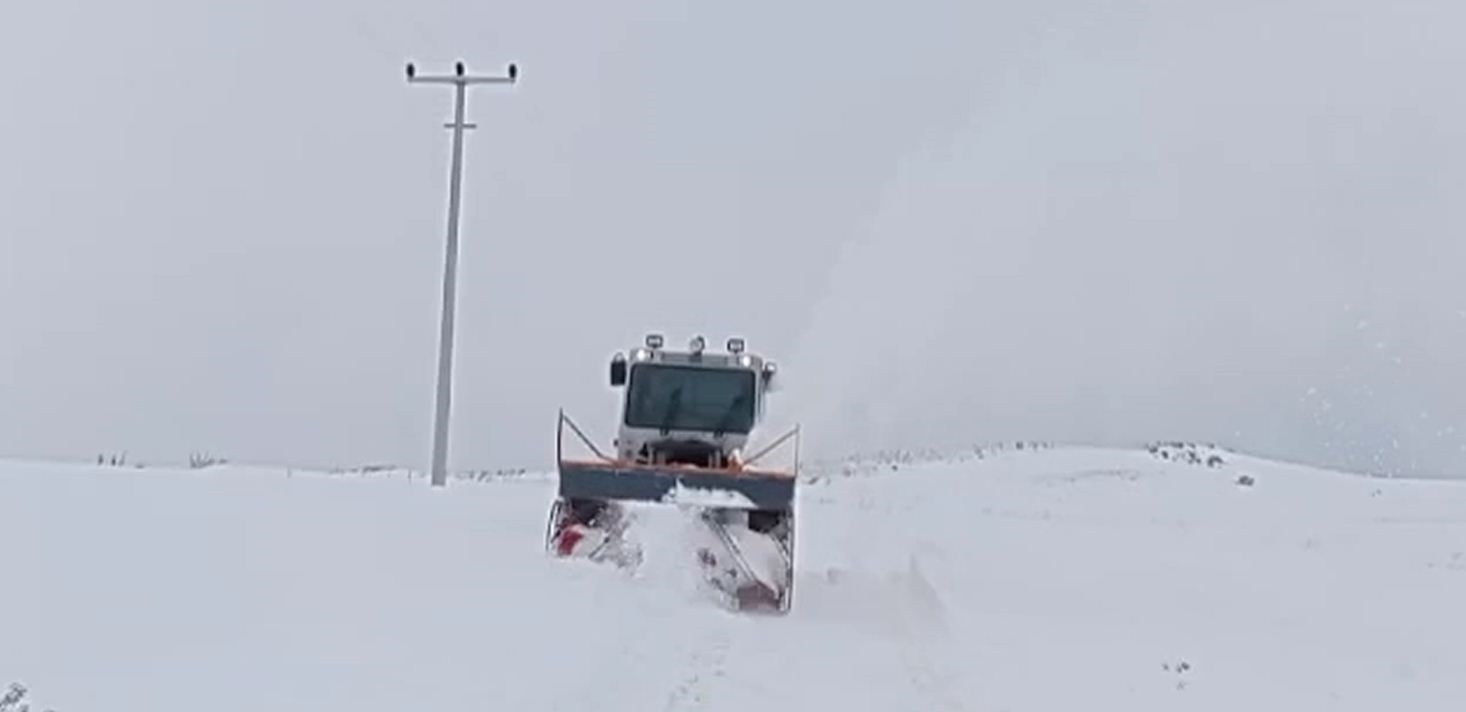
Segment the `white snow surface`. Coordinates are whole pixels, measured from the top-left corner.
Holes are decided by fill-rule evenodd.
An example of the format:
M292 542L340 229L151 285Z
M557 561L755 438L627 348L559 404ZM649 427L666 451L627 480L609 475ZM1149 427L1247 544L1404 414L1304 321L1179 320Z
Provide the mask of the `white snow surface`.
M1143 452L1052 448L934 464L873 467L804 484L799 498L795 608L788 616L741 616L715 607L697 583L688 516L675 507L642 509L635 526L647 558L637 572L546 556L542 539L554 481L549 477L455 483L442 491L400 476L327 476L231 466L184 472L0 462L0 548L7 572L0 588L0 685L22 681L35 708L72 712L512 710L760 710L1219 711L1256 710L1459 711L1466 696L1466 485L1346 476L1230 455L1220 468L1164 461Z

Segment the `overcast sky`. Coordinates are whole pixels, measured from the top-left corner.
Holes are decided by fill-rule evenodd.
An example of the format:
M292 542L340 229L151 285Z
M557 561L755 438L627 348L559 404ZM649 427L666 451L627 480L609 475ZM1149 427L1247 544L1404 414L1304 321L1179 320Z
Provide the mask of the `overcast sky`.
M449 91L405 85L403 62L443 71L458 57L485 73L519 62L521 84L474 90L468 112L481 128L468 138L452 464L458 467L549 466L559 406L608 441L617 404L606 382L606 359L654 328L673 340L738 333L785 368L776 422L802 421L813 453L1026 439L1123 445L1172 438L1212 440L1256 453L1355 469L1466 474L1466 95L1460 86L1466 6L1454 1L1023 2L542 3L253 0L248 3L50 1L0 5L0 449L5 456L82 458L127 449L133 460L180 460L196 449L244 461L336 465L386 461L424 468L429 455L447 172Z

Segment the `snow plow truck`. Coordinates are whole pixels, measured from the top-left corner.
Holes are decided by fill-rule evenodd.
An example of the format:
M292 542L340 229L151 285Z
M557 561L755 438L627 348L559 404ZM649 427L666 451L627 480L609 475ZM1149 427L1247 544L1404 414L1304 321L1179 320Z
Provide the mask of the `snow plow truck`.
M776 364L746 350L743 338L729 338L726 353L711 353L702 335L691 339L686 350L668 350L661 334L648 334L642 346L612 355L609 372L610 387L620 389L620 413L612 455L604 454L562 410L557 428L558 490L550 510L545 547L555 556L584 558L632 568L641 562L641 548L627 539L630 505L671 505L691 510L709 535L695 553L704 578L735 610L785 613L791 608L794 565L795 492L798 474L799 429L798 425L753 453L746 451L763 417L767 394L776 389ZM758 467L759 460L793 439L793 465L786 469ZM564 435L567 426L590 453L576 459L566 455Z

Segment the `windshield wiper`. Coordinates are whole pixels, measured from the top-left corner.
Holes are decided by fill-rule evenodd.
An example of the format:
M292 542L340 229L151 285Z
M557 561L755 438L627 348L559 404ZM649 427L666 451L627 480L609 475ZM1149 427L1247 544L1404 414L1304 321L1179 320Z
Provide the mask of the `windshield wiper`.
M736 411L746 400L746 394L740 394L730 403L714 429L714 436L720 436L724 434L729 422L736 413Z
M661 434L666 435L669 433L674 420L680 408L682 391L682 387L678 386L673 391L669 398L670 402L665 413L660 429Z

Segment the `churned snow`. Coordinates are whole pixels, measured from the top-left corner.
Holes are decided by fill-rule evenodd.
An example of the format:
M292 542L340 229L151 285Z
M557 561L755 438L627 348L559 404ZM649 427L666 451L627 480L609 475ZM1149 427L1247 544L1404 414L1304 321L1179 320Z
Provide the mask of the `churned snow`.
M745 495L734 490L715 488L686 487L679 479L661 500L665 504L704 507L730 507L747 509L755 506L752 500Z
M647 558L637 572L545 556L542 539L554 481L546 477L456 483L441 492L405 477L304 475L229 466L185 472L0 463L0 545L7 572L0 590L0 685L22 681L35 708L71 712L510 710L819 710L1160 711L1187 710L1460 710L1466 691L1466 485L1346 476L1238 457L1162 458L1162 452L1051 449L921 465L878 465L820 476L800 490L794 610L786 617L740 616L718 609L697 585L689 515L677 507L639 509L636 528Z

